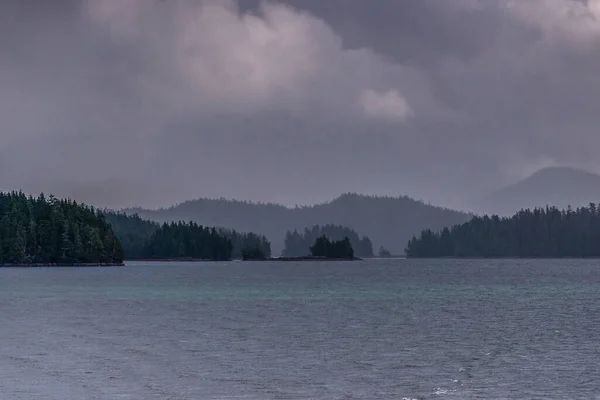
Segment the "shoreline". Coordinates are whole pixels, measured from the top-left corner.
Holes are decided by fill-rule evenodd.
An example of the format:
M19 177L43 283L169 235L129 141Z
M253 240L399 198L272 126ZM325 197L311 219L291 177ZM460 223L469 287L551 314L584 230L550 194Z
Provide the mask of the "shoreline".
M255 259L241 260L244 261L260 261L258 262L267 261L275 262L279 261L283 262L306 261L316 262L339 261L362 261L363 259L357 257L347 258L335 258L317 257L313 257L308 256L304 257L278 257L280 258L275 257L267 258Z
M6 263L0 264L0 268L5 267L13 268L14 267L24 267L22 268L31 267L114 267L125 266L124 262L119 263Z
M227 260L217 261L209 259L205 259L185 258L176 258L172 259L128 259L124 261L143 262L227 262L232 260Z

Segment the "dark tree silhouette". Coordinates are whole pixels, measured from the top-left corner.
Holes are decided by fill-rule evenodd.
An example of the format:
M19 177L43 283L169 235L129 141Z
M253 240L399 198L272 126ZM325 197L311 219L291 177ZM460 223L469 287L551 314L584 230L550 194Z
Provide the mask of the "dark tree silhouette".
M215 229L204 227L195 223L179 223L164 224L150 236L149 240L145 244L142 250L142 258L155 259L174 259L183 258L204 259L216 261L225 261L231 259L232 249L232 244L230 240Z
M51 195L46 198L42 193L37 199L19 192L10 193L0 193L0 264L11 264L57 263L62 264L95 263L121 263L123 259L123 249L111 227L105 220L103 215L92 207L79 204L71 200L60 200Z
M356 255L359 257L373 257L373 248L371 240L367 237L360 238L356 231L339 225L328 224L323 226L315 225L310 229L306 228L301 235L296 231L287 231L285 238L285 247L283 253L284 257L299 257L307 255L311 246L316 240L322 236L326 237L332 241L337 241L349 238Z
M581 258L586 257L600 257L600 214L598 205L590 204L589 207L584 207L573 210L570 207L562 211L554 207L538 208L531 210L523 210L508 218L493 216L475 217L469 222L436 232L425 230L418 237L414 237L408 242L406 253L408 257L521 257L525 258L548 257L554 258L565 257Z
M336 258L354 258L354 252L349 238L347 237L338 241L331 241L327 236L323 235L316 239L314 244L310 248L311 256L315 257Z
M262 249L258 246L254 247L245 248L242 252L242 259L245 260L262 260L268 258L268 257Z
M383 258L390 257L392 256L391 252L382 246L381 246L378 252L379 257Z
M213 245L219 247L225 246L224 242L216 240L216 236L229 242L231 249L226 259L233 258L242 258L244 249L258 249L267 257L271 256L270 242L264 237L251 233L240 233L233 230L219 229L206 228L194 223L160 224L142 219L136 214L130 215L104 210L107 221L112 225L117 236L122 242L126 258L131 260L140 259L159 259L191 258L222 259L221 250L211 249Z

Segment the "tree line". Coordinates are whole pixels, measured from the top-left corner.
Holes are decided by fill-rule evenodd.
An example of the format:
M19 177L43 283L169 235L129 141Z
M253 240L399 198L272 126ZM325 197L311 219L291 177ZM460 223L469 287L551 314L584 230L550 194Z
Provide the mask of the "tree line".
M70 200L60 200L51 195L47 197L42 193L37 199L20 192L10 193L0 193L0 264L43 264L122 263L124 255L123 249L110 224L106 222L102 213L95 209Z
M241 233L234 230L205 227L194 222L165 223L161 224L143 219L136 214L131 215L105 210L106 219L111 223L117 236L122 242L126 258L131 260L140 259L164 259L189 258L219 260L239 259L250 253L266 258L271 256L271 244L265 237L252 233Z
M285 246L284 241L287 231L296 229L302 235L305 228L320 224L335 224L351 228L368 237L372 242L385 247L393 254L402 254L406 244L411 237L423 229L429 228L436 231L446 226L450 226L468 221L473 215L431 205L405 196L395 197L366 196L353 193L346 193L330 201L317 205L288 208L282 205L249 202L221 199L200 199L183 202L172 207L156 210L130 209L125 212L139 214L142 218L158 222L185 221L194 221L209 226L219 226L232 228L239 232L255 232L271 239L273 254L281 255ZM353 236L346 233L329 239L341 240L345 235L349 235L358 257L370 256L361 251ZM303 245L300 254L294 251L293 256L306 256L317 235Z
M587 207L561 209L551 207L522 210L511 217L486 216L474 218L466 223L443 229L438 232L427 230L422 231L419 237L413 237L408 243L405 254L409 257L503 257L536 258L540 257L567 258L600 257L600 206L592 203Z
M231 259L233 246L231 240L213 228L204 227L193 222L187 223L180 222L178 223L162 224L150 237L146 242L142 248L142 258L151 259L176 259L185 258L200 259L218 261L226 261Z
M231 229L219 229L218 232L230 240L232 244L232 257L236 259L252 259L269 258L272 254L270 241L264 236L251 232L241 233Z
M354 250L354 254L359 257L373 257L373 246L371 240L365 236L361 238L355 230L339 225L329 224L327 225L316 225L311 228L305 228L301 234L296 230L287 232L285 236L283 257L300 257L308 255L311 248L317 240L324 236L331 241L343 241L347 238Z

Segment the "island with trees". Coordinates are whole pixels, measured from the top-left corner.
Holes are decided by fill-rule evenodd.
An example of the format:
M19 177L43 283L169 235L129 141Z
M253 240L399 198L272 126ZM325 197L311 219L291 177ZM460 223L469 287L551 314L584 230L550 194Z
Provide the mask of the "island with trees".
M113 228L116 235L122 244L126 259L136 260L188 261L197 260L224 261L234 259L249 261L351 260L357 259L351 237L358 243L363 253L372 256L372 245L369 239L365 237L361 239L354 231L343 227L331 225L317 226L305 231L305 236L299 236L307 246L296 255L272 258L271 245L266 237L252 233L241 233L231 229L205 227L194 222L162 223L148 221L135 214L130 214L105 210L103 215ZM324 233L337 237L347 233L338 240L334 240ZM306 243L307 238L313 242Z
M123 265L124 251L111 226L99 211L71 200L60 200L51 195L47 197L43 194L36 198L28 196L21 192L0 193L0 266L20 266L95 265L102 266Z
M257 257L251 258L247 258L247 260L266 261L347 261L362 260L362 259L354 255L354 250L351 243L350 238L346 237L340 240L332 240L325 235L317 237L307 253L305 255L297 256L288 256L261 258Z
M316 241L324 236L331 241L338 241L349 240L356 256L363 258L373 257L373 246L371 240L365 236L361 238L355 230L340 225L328 224L326 225L316 225L311 228L305 228L301 234L296 230L287 232L284 241L285 247L282 253L283 257L301 257L307 255Z
M354 254L354 250L350 240L347 236L340 240L330 240L325 234L316 239L314 244L310 248L311 257L330 259L338 259L342 260L347 259L355 259Z
M591 204L587 207L561 210L555 207L537 208L530 210L522 210L511 217L485 216L478 216L466 223L443 229L438 232L423 230L420 235L411 239L406 248L406 256L414 258L434 258L445 257L468 258L575 258L600 257L600 205Z

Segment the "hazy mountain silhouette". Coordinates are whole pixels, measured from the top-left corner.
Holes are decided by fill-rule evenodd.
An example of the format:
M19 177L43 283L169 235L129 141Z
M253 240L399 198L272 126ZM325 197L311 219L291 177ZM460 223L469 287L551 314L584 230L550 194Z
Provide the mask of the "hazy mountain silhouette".
M296 229L300 230L319 224L338 224L353 229L370 238L376 248L382 245L396 254L403 254L406 244L411 237L425 229L439 230L446 226L465 222L470 218L469 214L426 204L408 197L381 197L352 194L344 194L332 201L311 206L291 208L276 204L255 203L243 201L222 199L200 199L188 201L166 209L150 210L138 208L123 210L128 213L138 213L141 217L160 222L177 221L195 221L203 225L224 227L246 232L252 232L264 235L272 242L273 254L278 255L282 252L286 231Z
M486 196L477 208L479 211L504 215L511 215L523 208L543 207L547 205L565 208L570 205L574 208L581 206L586 206L591 202L600 203L600 176L583 170L567 167L552 167L539 170L521 181L506 187L490 195Z

